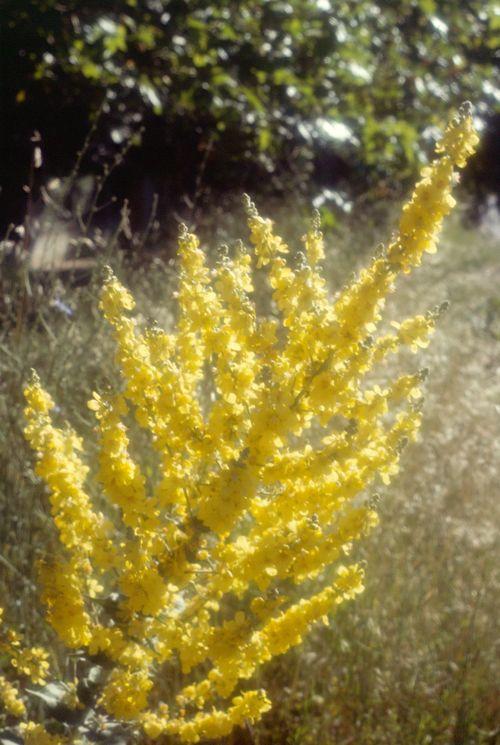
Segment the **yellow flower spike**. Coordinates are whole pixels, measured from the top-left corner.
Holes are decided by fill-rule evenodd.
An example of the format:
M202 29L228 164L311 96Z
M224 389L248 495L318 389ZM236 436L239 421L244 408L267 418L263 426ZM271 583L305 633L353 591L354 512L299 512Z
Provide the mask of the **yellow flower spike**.
M138 464L130 457L129 450L130 444L126 426L123 421L128 409L125 401L122 395L117 395L104 400L96 394L88 405L96 414L100 444L99 461L100 466L99 479L110 502L119 506L122 511L123 524L142 533L154 532L159 526L158 509L155 499L148 499L146 492L145 479Z
M230 696L239 679L247 679L251 677L258 666L275 656L285 653L292 647L300 644L312 625L334 610L336 606L353 597L363 589L363 571L357 564L350 567L341 567L333 584L310 598L301 600L267 621L260 630L247 637L246 641L240 640L238 647L226 646L220 649L220 653L212 658L216 665L207 677L214 683L214 692L223 697Z
M280 253L289 253L288 247L280 237L275 235L273 231L273 224L271 220L262 218L259 214L254 204L247 195L244 195L244 202L248 218L248 224L250 231L250 236L255 252L257 259L257 269L265 266Z
M468 157L472 155L478 142L478 138L473 128L470 104L464 104L459 111L457 117L450 122L444 136L437 146L436 151L441 157L422 170L422 179L416 186L411 199L403 208L403 215L400 222L400 232L398 237L388 248L387 254L389 262L406 273L410 272L412 267L420 264L423 252L435 253L436 241L441 229L443 217L447 215L456 204L450 193L455 179L454 166L464 167Z
M91 620L85 603L86 583L82 576L82 570L80 566L60 560L39 564L39 573L43 589L42 594L42 600L46 608L46 618L52 627L66 646L72 649L87 645L91 639Z
M472 104L469 102L464 102L461 106L457 115L451 120L447 126L443 136L436 145L436 153L449 156L457 167L461 168L465 167L467 161L471 155L473 155L479 142L479 138L474 129L472 115Z
M32 370L30 381L24 390L24 395L27 406L25 414L28 418L33 411L33 415L46 415L54 408L55 404L50 396L41 386L40 379L36 371Z
M325 258L324 244L323 235L321 231L321 220L319 212L316 210L313 216L310 229L302 239L304 243L308 261L313 269L321 261Z
M3 625L3 609L0 609L0 647L0 652L6 655L9 660L12 670L18 677L27 678L33 683L39 685L43 685L46 681L50 673L49 653L43 647L37 646L30 647L24 644L23 636L17 632ZM4 681L4 687L5 691L10 691L8 681ZM13 702L14 700L12 692L8 695Z
M21 726L21 730L24 740L24 745L70 745L71 740L66 737L49 733L42 725L31 721Z
M27 422L24 432L27 439L37 454L36 474L49 486L52 517L59 532L60 542L73 556L77 562L86 558L93 557L99 566L107 564L103 554L107 550L112 551L110 536L110 523L102 513L94 511L90 498L85 489L85 484L89 470L80 456L82 449L82 442L70 428L60 429L54 426L49 412L54 406L51 397L42 389L38 378L33 379L24 391L27 404L24 412Z
M252 290L249 271L249 256L240 245L237 256L233 261L224 256L215 270L214 285L220 304L220 326L214 328L211 343L215 356L213 382L218 396L211 409L207 419L205 449L221 463L239 458L238 444L248 430L248 409L256 400L258 392L255 382L260 369L260 361L252 348L256 330L255 309L247 294Z
M34 684L43 685L49 673L49 669L48 654L46 650L40 647L32 647L19 650L11 659L11 664L20 675L27 676Z
M257 721L271 706L263 690L240 692L240 682L252 679L263 663L299 644L314 625L325 623L338 605L363 591L363 570L359 565L343 566L354 544L379 522L370 490L378 480L387 485L398 471L403 447L417 437L422 418L423 370L384 379L379 368L392 353L426 347L445 306L393 323L390 333L378 332L384 305L400 274L418 266L424 253L434 251L442 220L455 204L451 192L456 173L478 143L467 106L449 126L437 147L437 159L425 169L402 213L397 237L332 298L322 268L324 242L317 214L303 239L303 251L290 260L288 247L246 197L252 251L222 249L213 269L195 235L182 226L179 237L178 319L167 332L154 325L143 329L134 314L134 298L108 270L99 305L115 337L117 381L112 393L95 393L88 405L96 418L97 462L87 466L84 445L73 429L56 427L50 416L54 403L35 374L26 387L26 436L36 455L36 473L48 485L51 510L60 543L56 556L41 563L42 596L48 621L63 644L98 668L96 702L111 722L152 739L187 743L225 736L246 721ZM0 697L11 714L29 721L23 725L25 741L54 745L65 741L30 718L14 676L41 684L50 679L45 650L25 645L20 634L8 629L0 632L0 651L7 656L6 677L0 679ZM267 282L271 315L259 318L253 293L252 253ZM72 670L67 693L75 704L79 687ZM106 511L106 518L92 507L93 499Z
M105 280L103 286L99 307L106 319L112 324L120 320L124 311L131 311L135 306L135 301L129 291L125 289L115 276L110 268L106 266L105 273Z
M0 702L3 706L8 714L18 718L23 717L26 713L26 707L20 696L20 693L17 687L11 683L2 675L0 675Z
M271 708L271 704L264 691L259 690L255 691L248 691L234 698L230 707L227 711L213 710L207 713L199 713L191 720L180 719L161 722L161 719L155 721L153 725L155 736L159 736L158 727L163 727L163 734L177 735L182 743L196 743L203 739L214 739L226 736L237 726L241 726L247 721L252 723L261 718L263 714Z
M177 342L179 349L178 360L184 366L193 386L199 381L203 366L205 349L213 335L213 329L219 321L221 310L218 298L211 286L210 270L207 266L204 252L200 249L198 238L187 230L186 226L181 226L179 236L180 282L177 296L179 308L178 333ZM193 389L193 396L197 395Z
M120 720L130 721L135 719L147 708L148 695L154 684L145 670L132 671L125 669L115 668L108 678L99 702L109 714Z

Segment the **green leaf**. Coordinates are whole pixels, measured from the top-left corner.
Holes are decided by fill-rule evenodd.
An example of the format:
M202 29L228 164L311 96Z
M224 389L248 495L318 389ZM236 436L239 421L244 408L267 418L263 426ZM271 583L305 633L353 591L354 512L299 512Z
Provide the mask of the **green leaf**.
M259 131L258 140L259 147L260 151L266 151L268 150L272 140L272 135L270 129L264 128Z
M98 80L101 76L102 72L101 68L93 62L89 60L87 60L81 64L81 71L84 76L88 79Z
M273 76L272 74L273 82L277 85L294 85L297 81L296 77L292 70L285 68L281 68L274 71Z
M137 39L141 46L149 50L154 49L156 42L156 36L154 27L149 25L148 26L142 25L138 27L135 35Z
M126 51L127 47L127 31L124 25L117 26L114 34L106 35L103 42L105 51L104 56L107 58L111 57L119 51Z
M333 228L337 224L337 220L335 215L333 211L326 206L322 206L320 209L321 223L324 228Z
M61 682L52 682L38 690L26 689L26 692L32 696L42 701L51 708L54 708L59 705L67 694L68 690L67 686Z
M436 5L435 0L419 0L418 4L422 11L427 15L433 15L436 11Z
M240 90L250 104L256 111L260 112L264 112L264 107L261 99L258 94L253 88L241 86Z
M226 86L233 87L237 85L235 80L227 72L223 71L219 68L216 73L212 75L212 82L214 86Z
M0 732L0 745L22 745L22 739L17 737L14 733L8 733L4 734ZM17 739L12 739L15 737Z
M104 671L102 666L98 665L93 665L90 669L87 676L87 681L94 685L100 682L103 676Z

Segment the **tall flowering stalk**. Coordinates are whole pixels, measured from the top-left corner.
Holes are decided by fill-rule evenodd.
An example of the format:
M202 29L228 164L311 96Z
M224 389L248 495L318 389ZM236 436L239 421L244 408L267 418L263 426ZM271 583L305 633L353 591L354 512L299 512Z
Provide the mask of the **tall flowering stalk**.
M304 252L296 269L287 262L288 247L246 198L252 254L240 244L233 258L225 254L211 271L195 235L182 228L179 241L178 320L172 334L155 327L143 330L132 314L134 299L110 272L104 283L99 306L114 332L119 383L113 393L95 393L89 405L95 416L99 455L94 486L109 505L102 515L92 502L82 440L69 428L59 429L51 419L52 400L35 374L26 388L26 436L37 456L36 471L49 488L52 515L59 534L60 552L40 568L47 620L68 650L78 650L77 679L63 682L63 698L74 717L53 717L44 724L30 720L24 680L41 684L49 677L48 655L38 648L24 649L19 635L4 628L0 642L10 661L0 679L0 694L10 719L18 718L26 743L84 743L100 715L100 727L121 727L131 742L149 738L190 743L226 735L236 726L257 720L272 706L265 692L250 685L261 664L301 643L310 628L363 590L363 567L348 561L351 545L378 524L371 487L380 478L386 485L397 472L402 447L415 437L421 421L422 371L399 376L381 387L370 382L372 371L403 346L415 351L428 343L441 309L395 323L393 333L376 335L383 306L399 274L419 265L424 252L434 252L442 220L455 204L451 192L456 167L462 168L477 143L468 107L463 107L437 146L438 158L426 169L403 213L397 235L382 253L333 299L322 274L323 238L316 219L304 238ZM265 273L272 292L274 313L269 317L258 317L253 299L253 260ZM155 457L154 469L144 469L132 444L136 426L146 431Z

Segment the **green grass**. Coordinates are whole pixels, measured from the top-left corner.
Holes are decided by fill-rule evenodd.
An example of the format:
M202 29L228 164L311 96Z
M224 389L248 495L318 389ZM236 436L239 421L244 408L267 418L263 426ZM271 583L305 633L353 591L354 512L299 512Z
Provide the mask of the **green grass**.
M367 589L359 599L339 611L331 627L317 629L303 647L274 662L261 676L276 706L260 725L227 741L232 743L370 745L485 745L500 741L498 621L500 614L497 528L500 509L500 395L499 300L500 273L493 240L477 230L465 230L456 218L447 224L438 255L427 258L424 267L402 283L388 310L389 319L410 315L449 299L452 306L441 322L430 347L416 359L408 354L394 365L405 369L430 368L422 439L405 452L401 474L382 494L380 528L355 551L367 564ZM22 435L22 386L33 366L58 403L60 420L68 419L83 435L92 436L92 423L85 404L92 391L111 382L112 340L97 312L98 272L89 285L74 289L53 281L39 296L33 282L28 296L22 271L2 291L13 325L0 318L0 509L1 521L0 596L7 599L10 617L22 625L33 639L40 628L35 587L35 562L51 549L53 539L45 495L32 470L32 459ZM142 267L128 265L117 255L110 258L117 273L135 293L142 316L169 325L173 319L175 275L171 262L156 256ZM335 290L387 233L367 215L362 225L347 225L328 236L327 268ZM198 228L212 246L246 236L242 212L231 218L219 209ZM271 211L287 238L304 234L302 205L273 205ZM54 304L55 297L73 308L69 317Z

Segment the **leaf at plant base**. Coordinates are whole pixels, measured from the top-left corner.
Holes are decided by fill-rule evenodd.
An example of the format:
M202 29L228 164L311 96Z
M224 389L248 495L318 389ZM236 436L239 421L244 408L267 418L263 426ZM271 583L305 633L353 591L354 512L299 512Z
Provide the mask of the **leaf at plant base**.
M26 692L42 701L51 708L53 708L61 704L68 691L67 686L61 682L53 682L45 686L39 690L26 689Z

